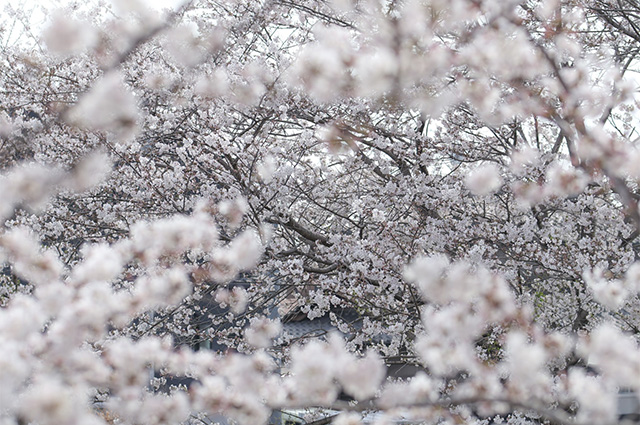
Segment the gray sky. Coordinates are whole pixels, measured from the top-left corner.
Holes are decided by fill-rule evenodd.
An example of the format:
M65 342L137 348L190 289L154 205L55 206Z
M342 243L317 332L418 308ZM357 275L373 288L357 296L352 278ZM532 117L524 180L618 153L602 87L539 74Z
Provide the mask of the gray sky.
M11 6L16 10L20 9L24 10L29 19L32 34L39 35L44 23L47 21L48 15L44 10L54 11L59 8L63 8L69 4L74 2L73 0L0 0L0 24L3 19L1 19L6 6ZM136 3L141 2L152 8L160 10L167 8L176 8L184 3L186 0L134 0ZM16 42L20 37L24 37L24 29L19 25L13 27L9 43ZM76 0L75 2L83 5L100 2L105 3L111 3L113 0L98 0L80 1ZM131 0L119 0L123 3Z
M0 0L0 7L1 7L7 4L11 4L15 7L22 5L31 7L40 5L63 6L71 2L71 0ZM184 0L141 0L151 7L160 9L166 7L173 7L181 4Z
M72 0L0 0L0 15L6 5L10 5L17 9L22 8L29 12L34 21L33 24L37 25L47 19L46 18L41 11L43 7L50 9L62 8L69 4L75 2ZM144 3L148 6L160 10L166 8L175 8L183 4L185 0L136 0L136 2ZM101 0L89 0L88 2L84 1L76 2L81 4L85 4L93 2L97 3ZM102 2L110 3L112 0L102 0Z

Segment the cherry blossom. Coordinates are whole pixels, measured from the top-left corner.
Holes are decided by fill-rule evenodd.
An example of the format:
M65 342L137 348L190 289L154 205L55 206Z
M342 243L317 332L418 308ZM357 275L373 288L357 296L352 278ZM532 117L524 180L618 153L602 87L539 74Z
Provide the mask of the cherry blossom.
M374 410L384 424L401 419L418 423L613 424L619 419L618 390L640 391L640 266L636 80L638 43L633 17L640 11L634 1L504 0L315 1L193 0L174 11L158 12L141 1L92 2L59 8L41 28L31 27L27 9L7 7L0 21L0 191L2 195L0 243L0 423L39 423L173 423L229 419L241 424L266 424L274 411L327 408L338 424L360 424ZM296 336L287 328L298 323L323 324L314 332ZM412 372L403 378L394 372L399 364Z

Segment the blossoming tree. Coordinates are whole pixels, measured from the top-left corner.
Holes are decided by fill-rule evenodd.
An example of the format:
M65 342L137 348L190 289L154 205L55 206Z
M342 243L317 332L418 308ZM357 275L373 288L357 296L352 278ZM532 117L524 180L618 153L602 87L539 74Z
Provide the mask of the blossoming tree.
M3 424L174 423L222 415L243 424L265 424L273 410L322 406L340 411L334 422L356 424L365 410L381 411L383 423L399 415L427 423L616 423L616 391L640 388L640 290L638 184L640 173L633 71L639 44L635 1L556 0L295 0L191 0L174 12L160 13L135 0L70 6L50 13L44 30L33 32L24 10L5 9L0 56L1 219L0 250L5 265L0 290L0 417ZM343 335L303 343L280 333L279 319L295 311L312 319L328 315ZM385 362L395 357L422 370L408 381L385 379ZM174 344L206 338L235 348L223 354ZM192 377L190 387L160 388L164 377ZM229 287L241 272L255 277L249 288ZM220 305L220 315L202 308L205 297ZM351 321L335 313L342 308L357 313ZM195 316L206 317L207 327L192 326Z

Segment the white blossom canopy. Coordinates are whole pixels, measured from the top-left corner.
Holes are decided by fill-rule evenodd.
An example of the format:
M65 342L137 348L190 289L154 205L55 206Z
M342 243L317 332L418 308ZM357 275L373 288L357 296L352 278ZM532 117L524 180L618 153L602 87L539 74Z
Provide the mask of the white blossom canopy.
M618 389L640 390L640 247L638 109L635 99L640 7L634 0L294 0L192 0L173 12L160 12L139 1L70 5L50 13L45 29L34 32L24 11L7 7L0 28L0 131L1 255L5 265L0 280L0 420L2 424L169 423L221 415L243 424L265 424L274 409L321 407L342 411L335 423L359 423L358 411L379 410L385 422L401 414L419 423L616 423ZM281 322L303 316L309 319L328 317L341 333L302 342L282 332ZM408 381L386 379L386 366L397 360L422 370ZM191 350L205 340L227 351ZM169 384L188 377L189 387ZM239 286L238 276L253 283Z

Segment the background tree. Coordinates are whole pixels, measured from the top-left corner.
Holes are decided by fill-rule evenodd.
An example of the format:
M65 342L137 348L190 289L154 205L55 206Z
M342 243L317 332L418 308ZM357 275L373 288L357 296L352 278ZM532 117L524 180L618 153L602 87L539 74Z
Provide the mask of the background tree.
M30 330L36 346L24 349L33 357L70 364L66 368L28 369L10 385L27 400L5 406L7 419L41 421L27 406L43 405L55 385L82 393L91 387L123 421L140 422L158 404L178 415L153 419L170 423L189 410L221 411L243 422L264 421L268 407L324 405L354 410L417 405L416 417L433 421L439 415L470 420L465 407L482 408L485 415L510 412L510 420L547 418L559 422L613 419L612 395L616 386L638 386L637 345L622 337L620 329L637 334L640 323L635 243L640 223L637 206L638 155L635 146L633 87L625 75L634 67L633 5L565 1L405 1L401 2L195 1L164 17L134 2L69 8L52 17L41 37L3 45L1 124L6 230L2 243L11 269L4 274L5 317L31 303L52 303ZM259 350L278 328L261 317L276 309L316 318L343 308L358 313L355 322L331 314L332 321L351 335L345 349L338 340L292 349L285 335L270 350L291 363L292 374L279 392ZM358 363L350 352L362 354L369 348L388 358L400 355L429 371L402 388L390 385L371 402L380 380L373 354ZM255 355L219 359L175 350L153 338L169 333L183 340L213 338ZM203 384L193 393L176 392L173 398L146 393L144 368L147 363L172 375L192 374ZM207 330L192 325L200 300L211 295L237 312L213 317ZM70 383L67 372L77 371L81 360L61 350L65 342L102 373L98 379ZM241 271L249 271L259 283L231 294L225 288ZM579 366L600 356L602 379L587 376ZM348 406L334 400L340 387L362 403ZM70 310L64 310L40 284L65 294ZM36 243L22 245L27 227L47 253L39 255ZM248 385L242 369L255 371L262 386ZM120 365L110 350L137 359ZM42 372L42 400L34 379ZM219 392L228 385L239 401ZM103 298L103 311L87 307ZM67 311L87 319L73 323ZM248 325L255 338L242 338ZM332 366L324 356L342 359Z

